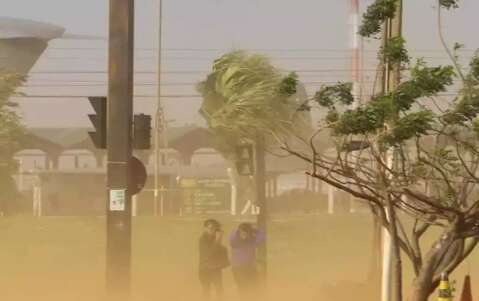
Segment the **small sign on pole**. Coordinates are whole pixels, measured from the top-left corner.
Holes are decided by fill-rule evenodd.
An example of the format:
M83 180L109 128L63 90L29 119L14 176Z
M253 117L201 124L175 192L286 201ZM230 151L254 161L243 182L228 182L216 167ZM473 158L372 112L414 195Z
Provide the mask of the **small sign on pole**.
M110 198L109 207L110 211L125 211L126 189L117 189L115 190L110 190Z

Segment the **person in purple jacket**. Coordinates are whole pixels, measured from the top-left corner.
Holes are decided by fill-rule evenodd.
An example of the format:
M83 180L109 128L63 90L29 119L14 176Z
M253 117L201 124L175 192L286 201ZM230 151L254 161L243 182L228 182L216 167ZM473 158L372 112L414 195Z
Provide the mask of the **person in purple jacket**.
M258 276L256 256L256 252L258 247L265 242L265 234L261 231L257 229L250 223L241 223L238 227L230 236L230 244L232 249L231 260L231 264L234 278L241 296L250 298L255 295L258 284Z

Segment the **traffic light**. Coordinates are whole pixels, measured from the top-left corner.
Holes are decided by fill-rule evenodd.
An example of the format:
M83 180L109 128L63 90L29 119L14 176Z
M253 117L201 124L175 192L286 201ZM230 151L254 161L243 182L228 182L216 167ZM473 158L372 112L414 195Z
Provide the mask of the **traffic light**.
M107 143L106 139L107 123L107 97L89 97L89 100L96 114L89 114L88 116L92 123L95 129L95 132L88 132L91 139L96 148L101 149L106 149Z
M249 176L254 174L254 158L253 145L251 144L242 144L237 146L236 151L236 166L238 174L244 176Z
M143 114L139 114L134 116L134 130L133 145L135 149L150 149L151 145L151 116Z

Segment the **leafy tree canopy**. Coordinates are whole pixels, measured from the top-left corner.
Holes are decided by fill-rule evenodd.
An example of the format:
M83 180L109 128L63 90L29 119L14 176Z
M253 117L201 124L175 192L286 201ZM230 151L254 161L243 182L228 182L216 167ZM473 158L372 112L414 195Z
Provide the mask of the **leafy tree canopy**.
M458 52L462 45L457 44L450 50L441 33L440 38L451 59L451 65L430 66L423 60L411 61L402 38L393 38L386 41L379 51L380 67L384 75L399 74L402 79L393 91L376 93L367 101L357 106L352 106L352 84L346 83L323 86L308 105L307 109L317 108L327 113L308 142L310 150L294 149L285 144L285 150L311 164L311 169L306 173L335 187L368 204L376 218L391 234L395 253L396 291L402 292L400 249L413 265L415 276L409 300L426 301L438 286L441 273L451 273L469 256L479 243L479 56L475 55L466 66L461 65ZM360 33L367 37L377 37L387 19L394 16L399 0L376 0L366 11ZM437 236L434 244L425 251L421 240L433 226L441 229L442 233ZM324 135L319 139L322 130L331 133L330 141L333 147L326 152L319 152L317 146L325 143ZM436 0L439 6L438 15L440 22L441 10L457 8L458 1ZM452 97L446 98L443 92L452 93ZM387 78L382 84L391 84L391 79ZM395 298L402 300L399 292ZM414 220L412 227L406 225Z

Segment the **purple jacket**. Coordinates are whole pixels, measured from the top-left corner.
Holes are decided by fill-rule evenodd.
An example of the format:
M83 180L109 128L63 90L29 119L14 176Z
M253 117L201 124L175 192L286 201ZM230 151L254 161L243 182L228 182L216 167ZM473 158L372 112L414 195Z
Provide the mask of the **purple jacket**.
M248 265L256 263L256 251L257 247L264 243L266 238L264 232L258 230L256 234L255 238L248 240L242 240L239 235L238 230L236 230L230 234L230 245L232 249L231 260L231 266L235 267Z

